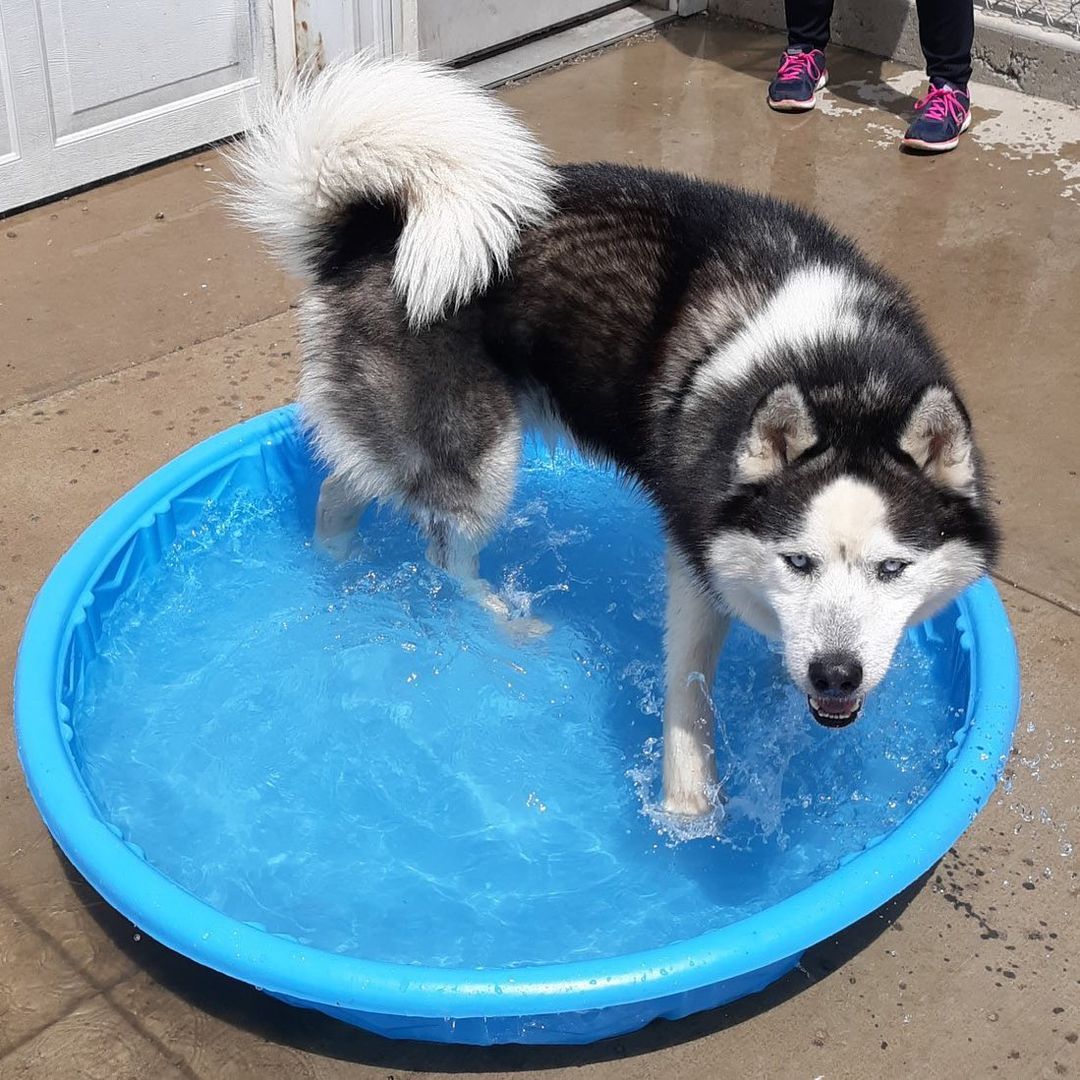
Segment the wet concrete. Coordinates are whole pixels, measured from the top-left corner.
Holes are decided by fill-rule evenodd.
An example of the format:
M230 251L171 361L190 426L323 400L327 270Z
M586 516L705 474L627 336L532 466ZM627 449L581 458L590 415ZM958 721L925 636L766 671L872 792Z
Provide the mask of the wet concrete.
M7 407L164 354L180 346L213 338L286 309L293 294L276 266L261 257L255 237L229 225L217 189L226 172L219 153L209 152L186 158L0 222L0 325L3 329L0 368L0 407Z
M1080 567L1073 538L1080 524L1077 363L1080 214L1080 120L1066 108L997 90L976 89L976 124L959 152L939 159L904 157L894 144L917 81L909 71L855 54L836 53L832 87L820 112L798 118L774 116L762 102L780 39L697 18L657 38L612 49L501 91L562 159L608 158L694 172L791 197L826 214L910 285L957 368L993 467L1007 539L1001 586L1021 646L1026 692L1023 718L1006 782L972 828L921 885L841 937L812 951L800 970L766 992L731 1007L593 1047L480 1051L387 1042L273 1001L174 956L142 937L93 894L57 854L24 789L8 724L0 733L0 1077L372 1077L460 1074L620 1077L1051 1077L1080 1075L1080 1011L1077 716ZM211 203L210 174L189 159L0 223L0 648L10 666L32 596L57 557L88 522L136 480L201 437L291 397L296 357L287 283ZM11 715L7 680L0 707Z

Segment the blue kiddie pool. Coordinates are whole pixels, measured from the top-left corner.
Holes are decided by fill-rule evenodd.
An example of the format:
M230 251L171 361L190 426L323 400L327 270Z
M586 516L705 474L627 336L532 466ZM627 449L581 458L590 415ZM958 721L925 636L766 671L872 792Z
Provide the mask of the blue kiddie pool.
M956 840L990 796L1007 755L1018 706L1018 660L999 596L985 579L903 641L890 674L853 727L832 732L814 724L773 647L744 628L731 633L713 691L727 804L714 818L685 829L659 813L663 546L655 513L610 472L565 453L528 448L514 509L482 558L481 570L512 606L552 627L545 636L513 641L425 560L415 529L391 511L368 512L353 560L333 564L309 542L320 473L292 409L278 410L227 431L182 455L112 506L66 553L35 600L17 665L15 710L19 752L33 798L62 850L103 897L144 932L183 955L282 998L392 1037L470 1043L591 1041L709 1008L761 989L793 967L806 949L879 907L926 871Z

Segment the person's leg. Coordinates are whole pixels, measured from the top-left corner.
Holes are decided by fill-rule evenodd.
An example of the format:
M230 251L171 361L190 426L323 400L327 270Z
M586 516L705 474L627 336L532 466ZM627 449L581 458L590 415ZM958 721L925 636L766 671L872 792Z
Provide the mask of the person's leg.
M915 105L915 117L901 143L908 150L937 152L951 150L957 146L961 135L971 124L970 102L967 87L971 72L971 54L974 32L974 13L972 0L917 0L921 44L926 60L930 86L928 93Z
M972 72L971 56L974 34L974 8L972 0L916 0L920 40L926 63L927 74L933 84L947 83L954 88L965 92Z
M833 0L785 0L789 45L781 57L776 76L770 83L767 100L772 109L784 112L802 112L815 108L816 93L826 84L828 77L823 49L828 44Z
M833 7L833 0L785 0L785 12L787 25L789 46L824 50L829 41L831 16Z

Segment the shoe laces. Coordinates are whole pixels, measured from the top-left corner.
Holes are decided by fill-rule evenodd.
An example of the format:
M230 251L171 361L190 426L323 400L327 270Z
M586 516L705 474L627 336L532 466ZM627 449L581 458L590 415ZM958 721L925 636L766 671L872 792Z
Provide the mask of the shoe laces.
M925 110L925 118L937 121L941 121L950 118L957 123L962 123L966 114L966 109L959 99L957 90L947 85L939 86L931 85L926 95L915 104L915 111Z
M798 80L806 76L815 77L817 64L810 52L800 52L798 53L785 53L777 72L777 81L785 82Z

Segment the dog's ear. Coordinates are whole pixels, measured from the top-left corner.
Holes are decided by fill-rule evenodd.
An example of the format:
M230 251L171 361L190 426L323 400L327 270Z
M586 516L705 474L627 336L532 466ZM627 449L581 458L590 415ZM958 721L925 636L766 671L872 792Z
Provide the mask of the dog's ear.
M933 482L962 494L969 495L973 492L976 475L970 422L965 411L953 392L945 386L930 386L923 394L910 413L899 443L900 447Z
M801 393L795 385L790 383L779 386L763 399L754 413L749 430L739 444L735 455L736 473L741 481L751 483L767 479L798 458L817 441L817 434L812 415Z

